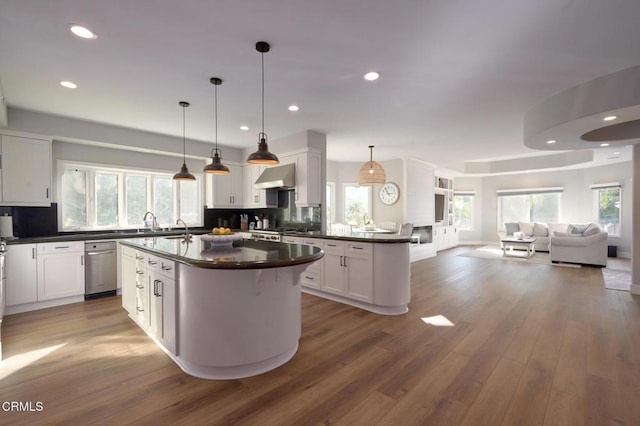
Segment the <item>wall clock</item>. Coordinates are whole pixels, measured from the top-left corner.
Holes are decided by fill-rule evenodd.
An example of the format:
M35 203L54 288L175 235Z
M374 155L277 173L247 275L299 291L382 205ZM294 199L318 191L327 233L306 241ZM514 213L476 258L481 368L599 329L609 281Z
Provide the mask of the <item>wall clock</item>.
M400 193L399 188L395 183L391 182L387 182L380 187L379 194L379 198L382 203L386 205L391 205L397 202L399 198Z

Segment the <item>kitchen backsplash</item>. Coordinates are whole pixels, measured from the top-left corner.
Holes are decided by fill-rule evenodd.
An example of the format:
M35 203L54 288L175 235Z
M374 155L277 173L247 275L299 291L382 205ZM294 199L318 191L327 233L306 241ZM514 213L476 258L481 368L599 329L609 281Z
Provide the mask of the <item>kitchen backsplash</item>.
M57 203L52 203L50 207L0 207L0 215L8 214L13 217L13 233L14 237L24 238L57 235Z

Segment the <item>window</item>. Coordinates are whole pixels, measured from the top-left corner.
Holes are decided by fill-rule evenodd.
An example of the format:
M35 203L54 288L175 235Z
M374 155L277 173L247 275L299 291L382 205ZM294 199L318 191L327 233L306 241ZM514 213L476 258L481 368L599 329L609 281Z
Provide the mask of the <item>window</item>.
M172 174L121 169L114 169L86 164L76 164L61 162L60 198L59 202L61 207L60 229L64 231L78 230L134 228L143 226L142 218L148 210L155 213L159 227L173 226L179 217L189 225L202 226L201 178L197 176L196 182L177 182L172 179Z
M528 222L559 223L561 219L561 214L562 188L547 188L543 189L515 190L498 191L497 197L498 207L498 229L504 229L504 224L512 222Z
M371 190L371 186L359 186L355 184L344 184L344 216L346 224L352 224L359 225L364 224L367 220L371 218L372 207Z
M601 227L601 228L611 236L621 236L621 185L618 183L614 184L591 185L593 191L594 219Z
M471 192L456 192L454 196L454 222L458 229L470 231L472 229L473 221L472 223L473 202L475 193Z

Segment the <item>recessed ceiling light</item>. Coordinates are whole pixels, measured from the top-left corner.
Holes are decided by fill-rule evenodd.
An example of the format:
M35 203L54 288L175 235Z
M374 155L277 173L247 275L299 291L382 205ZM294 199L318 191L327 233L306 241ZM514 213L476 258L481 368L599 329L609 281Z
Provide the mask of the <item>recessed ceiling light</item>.
M616 119L617 117L618 116L610 115L612 116L608 116L603 119L605 121L611 121Z
M288 108L288 110L294 112L299 110L299 107L296 105L290 105Z
M545 143L550 144L552 144L556 143L556 140L549 140Z
M89 29L83 26L75 24L70 24L69 27L70 31L77 36L86 39L96 39L97 37L98 36Z
M249 127L245 125L241 125L243 126L240 126L240 129L244 131L250 130L249 129Z
M602 143L601 142L600 147L607 147L611 144L607 143Z
M364 75L364 78L369 81L373 81L378 79L379 77L379 73L375 72L369 72Z
M77 88L77 85L74 83L70 81L62 81L61 80L60 85L66 88L74 89Z

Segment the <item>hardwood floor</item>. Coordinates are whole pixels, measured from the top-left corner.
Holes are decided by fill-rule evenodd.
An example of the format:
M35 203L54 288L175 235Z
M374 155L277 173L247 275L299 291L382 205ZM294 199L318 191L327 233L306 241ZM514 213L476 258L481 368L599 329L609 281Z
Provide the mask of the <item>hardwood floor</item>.
M317 424L362 425L568 425L640 424L640 298L627 292L605 290L600 269L585 267L578 269L456 256L469 248L459 247L412 265L412 299L408 315L381 316L304 294L302 334L299 351L291 361L274 371L253 378L225 381L200 380L184 374L127 316L116 297L5 317L2 332L5 360L0 366L0 401L6 409L6 401L42 402L42 411L0 411L0 424L212 424L300 425ZM421 317L445 316L454 326L427 325Z

